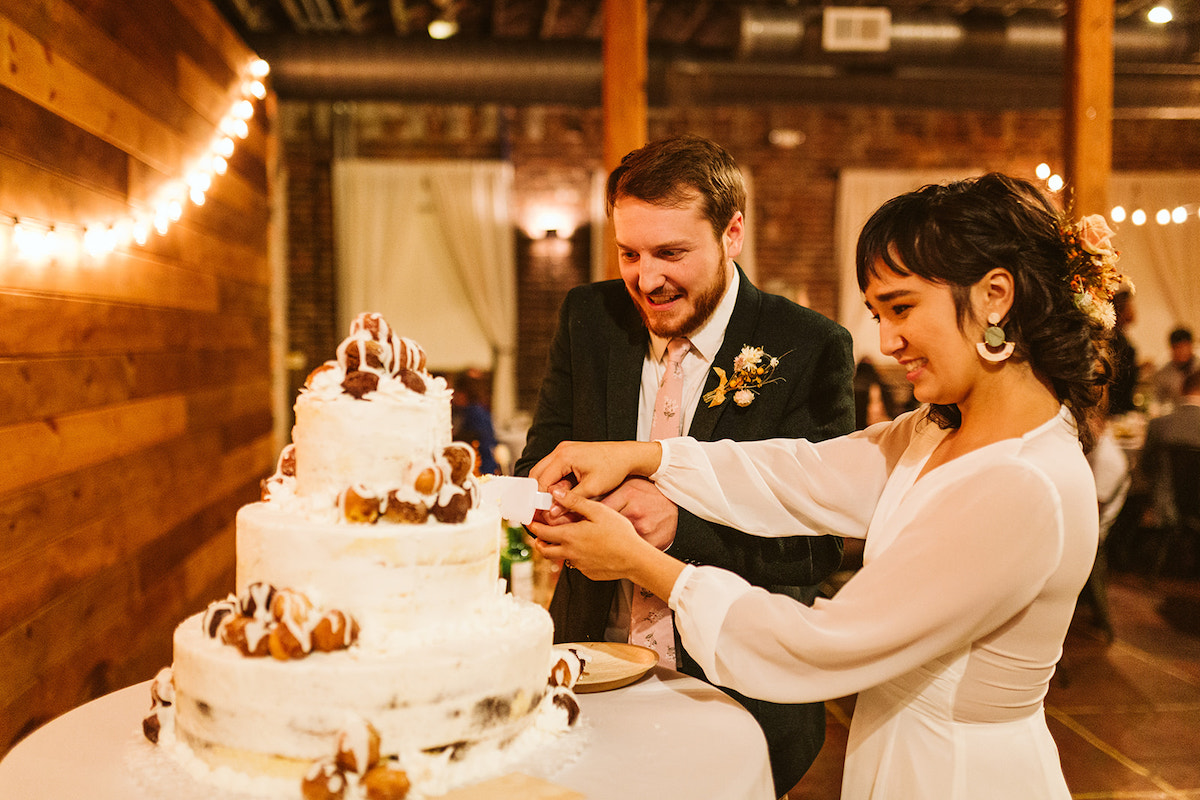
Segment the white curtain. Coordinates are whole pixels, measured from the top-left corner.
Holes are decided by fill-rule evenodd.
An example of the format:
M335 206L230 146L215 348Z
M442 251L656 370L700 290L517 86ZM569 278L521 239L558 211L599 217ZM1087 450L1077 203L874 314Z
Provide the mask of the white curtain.
M1135 320L1128 335L1136 347L1139 360L1161 365L1169 358L1168 335L1173 328L1183 324L1200 336L1200 219L1197 215L1197 202L1200 198L1200 172L1143 173L1119 172L1114 174L1110 183L1109 200L1114 205L1122 205L1129 213L1139 208L1147 212L1149 219L1144 225L1135 225L1128 219L1115 226L1114 244L1121 253L1120 268L1135 284ZM1154 220L1160 209L1170 211L1181 205L1190 209L1187 222L1162 225Z
M1109 198L1112 205L1121 205L1129 212L1141 207L1151 219L1140 227L1127 220L1116 226L1115 244L1121 253L1121 270L1134 281L1137 291L1135 297L1136 320L1129 334L1138 350L1138 359L1160 364L1168 357L1167 336L1172 328L1184 324L1200 335L1200 221L1195 208L1200 189L1200 172L1149 173L1116 172L1110 182ZM891 364L878 350L877 327L865 310L855 277L854 255L857 235L873 211L890 198L929 183L937 183L980 174L980 169L934 171L846 170L839 177L837 209L837 256L841 271L839 322L853 334L856 358L868 357L877 364ZM1181 205L1190 207L1190 217L1182 224L1161 225L1153 220L1159 209L1171 210Z
M333 164L333 197L336 247L339 260L339 311L343 331L360 310L380 311L404 335L419 341L427 352L431 368L451 370L469 366L485 366L493 371L492 413L498 423L512 416L516 407L515 366L516 323L515 242L510 211L512 168L507 162L451 161L405 162L343 158Z

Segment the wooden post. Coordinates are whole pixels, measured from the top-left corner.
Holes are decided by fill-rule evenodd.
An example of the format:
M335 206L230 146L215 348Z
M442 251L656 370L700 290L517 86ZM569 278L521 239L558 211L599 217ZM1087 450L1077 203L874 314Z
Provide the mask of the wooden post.
M1112 0L1068 0L1066 20L1066 49L1064 62L1066 66L1064 145L1066 189L1073 205L1071 210L1074 217L1092 213L1108 214L1107 192L1111 169L1113 89L1113 35L1114 9Z
M603 0L604 6L602 58L603 62L602 95L603 117L603 161L606 172L611 172L625 154L645 144L647 139L647 110L648 38L645 0ZM619 275L614 249L607 248L606 273L609 278ZM606 228L606 241L612 241L611 222Z

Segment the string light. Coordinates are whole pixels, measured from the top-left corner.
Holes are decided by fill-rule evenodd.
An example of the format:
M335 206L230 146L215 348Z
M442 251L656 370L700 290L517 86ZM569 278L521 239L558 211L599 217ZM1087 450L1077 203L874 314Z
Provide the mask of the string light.
M266 61L258 59L247 66L245 76L239 82L240 91L218 125L218 132L207 151L184 170L184 178L167 180L157 196L141 210L131 210L125 217L112 220L72 223L43 220L7 212L0 212L0 226L11 223L12 231L7 251L0 237L0 256L11 257L33 264L55 261L70 263L85 255L98 260L132 244L145 247L153 231L161 236L166 234L172 224L182 218L185 201L198 206L203 205L216 177L225 175L235 148L235 139L246 139L249 134L248 120L252 118L255 110L252 99L263 100L267 95L263 81L270 69Z
M1200 204L1184 204L1171 209L1159 209L1154 216L1156 222L1161 225L1187 223L1195 210L1197 219L1200 219ZM1144 225L1148 219L1148 212L1139 208L1129 212L1123 205L1116 205L1110 211L1108 217L1115 223L1122 223L1128 218L1136 226ZM1033 171L1036 177L1045 182L1048 190L1054 194L1062 190L1064 184L1062 177L1052 173L1052 169L1046 162L1038 164Z

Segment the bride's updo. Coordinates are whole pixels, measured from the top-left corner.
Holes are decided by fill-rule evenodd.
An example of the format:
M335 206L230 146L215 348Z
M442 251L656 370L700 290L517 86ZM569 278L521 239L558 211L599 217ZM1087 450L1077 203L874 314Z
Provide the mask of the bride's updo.
M1111 305L1116 255L1105 237L1089 236L1099 217L1089 217L1082 223L1071 225L1033 184L1021 179L994 173L945 185L929 185L888 201L874 213L859 235L856 259L858 285L863 292L881 264L901 275L913 275L951 288L961 331L969 321L984 325L984 320L971 320L970 288L994 268L1005 268L1014 276L1014 303L1001 325L1015 346L1013 358L1027 360L1036 374L1049 381L1058 398L1072 411L1083 447L1089 450L1094 437L1088 418L1097 412L1111 371L1108 350ZM958 407L933 405L930 414L942 427L957 427L962 421Z

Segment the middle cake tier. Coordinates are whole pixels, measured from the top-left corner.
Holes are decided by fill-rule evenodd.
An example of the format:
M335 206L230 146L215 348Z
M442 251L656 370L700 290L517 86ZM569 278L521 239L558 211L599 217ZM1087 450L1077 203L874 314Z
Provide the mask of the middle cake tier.
M407 630L439 623L495 597L498 592L500 522L496 513L474 508L462 523L392 524L355 524L322 520L281 510L272 503L258 502L243 507L237 514L237 593L242 594L251 583L260 582L304 592L316 604L353 613L368 638L381 630Z

